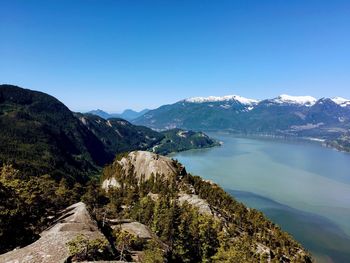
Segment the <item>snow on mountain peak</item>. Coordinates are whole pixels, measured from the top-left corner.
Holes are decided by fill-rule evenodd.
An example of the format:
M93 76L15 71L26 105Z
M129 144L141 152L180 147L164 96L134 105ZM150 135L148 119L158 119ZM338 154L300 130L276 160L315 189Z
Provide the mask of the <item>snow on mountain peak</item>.
M335 98L330 99L334 102L339 105L343 107L350 106L350 100L340 97L333 97Z
M238 101L243 104L246 105L251 105L255 104L259 102L258 100L252 99L247 98L236 95L229 95L225 96L219 97L214 96L204 97L194 97L186 99L185 100L186 102L195 103L214 102L218 102L234 100Z
M244 105L251 106L255 106L260 102L259 100L246 98L238 95L227 95L225 96L219 96L197 97L193 97L183 100L184 102L195 103L203 103L218 102L237 101ZM280 104L291 104L308 106L309 107L314 105L317 101L317 99L311 96L293 96L285 94L282 94L277 97L269 100L268 101ZM350 100L340 97L335 97L331 99L331 100L342 107L350 106ZM228 107L226 104L221 107Z
M317 100L317 99L311 96L294 96L283 94L277 97L278 98L273 99L274 102L279 103L300 104L300 105L311 106L315 104Z

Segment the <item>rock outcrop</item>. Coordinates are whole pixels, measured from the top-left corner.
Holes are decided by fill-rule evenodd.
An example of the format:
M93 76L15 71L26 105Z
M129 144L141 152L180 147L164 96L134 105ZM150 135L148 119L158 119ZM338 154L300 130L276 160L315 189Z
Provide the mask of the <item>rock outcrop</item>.
M209 205L207 201L203 199L201 199L198 195L188 194L180 194L178 198L179 203L182 204L186 202L194 207L198 208L198 211L200 214L213 215L213 214Z
M114 173L109 178L105 178L102 183L102 188L106 189L107 192L110 187L120 188L121 185L117 178L124 178L129 174L138 180L149 180L153 174L153 176L161 176L161 178L165 180L182 175L186 174L185 168L183 166L179 165L173 160L167 157L145 151L133 151L120 159L115 161L113 165L115 166ZM192 186L187 184L186 189L194 194L189 194L184 192L179 195L178 200L180 204L184 204L185 202L197 208L201 214L213 215L210 207L207 201L196 195ZM151 193L147 193L151 198L156 200L158 196Z
M136 178L140 179L143 175L146 181L151 177L152 173L154 175L158 174L167 177L176 175L178 172L178 168L174 164L173 160L169 158L149 152L145 151L134 151L130 153L129 152L128 156L122 158L119 162L122 166L126 174L133 169L134 175L135 173Z
M114 168L114 173L105 178L102 184L102 188L107 189L107 191L109 187L119 187L120 183L118 182L118 178L123 178L129 175L133 176L137 181L145 180L145 181L149 180L153 176L161 176L162 179L166 180L177 176L185 173L184 167L177 165L175 161L167 157L156 154L146 151L134 151L129 153L125 156L118 160L115 160L113 164Z
M121 224L120 223L120 228L124 231L125 231L133 235L138 238L143 239L151 239L155 237L155 236L147 226L138 222L126 222Z
M105 239L104 235L100 232L95 221L91 217L84 203L80 202L69 207L62 211L62 215L47 229L41 233L40 238L35 242L25 247L11 251L0 256L0 262L5 263L43 263L64 262L69 256L69 251L66 243L74 239L77 235L82 234L91 239L97 239L95 238Z

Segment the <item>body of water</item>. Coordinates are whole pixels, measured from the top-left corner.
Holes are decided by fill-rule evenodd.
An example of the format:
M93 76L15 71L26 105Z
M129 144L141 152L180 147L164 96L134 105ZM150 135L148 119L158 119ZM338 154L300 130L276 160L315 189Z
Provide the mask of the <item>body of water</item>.
M238 138L232 135L215 133L209 135L223 142L222 146L209 149L194 150L178 153L171 156L186 166L188 172L216 182L232 194L235 198L249 206L263 211L269 218L295 237L301 243L312 252L318 262L350 262L350 154L340 152L315 144L304 142L295 142L267 139Z

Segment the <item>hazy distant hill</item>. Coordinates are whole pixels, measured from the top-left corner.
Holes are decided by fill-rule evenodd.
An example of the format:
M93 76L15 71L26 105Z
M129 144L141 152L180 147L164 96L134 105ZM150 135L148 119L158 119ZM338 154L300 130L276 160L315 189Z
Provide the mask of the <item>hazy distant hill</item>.
M145 109L139 112L135 111L131 109L127 109L125 110L121 113L120 114L116 113L108 113L102 110L98 109L97 110L93 110L88 112L88 114L93 114L105 119L114 118L119 118L131 121L141 116L150 110L146 109Z

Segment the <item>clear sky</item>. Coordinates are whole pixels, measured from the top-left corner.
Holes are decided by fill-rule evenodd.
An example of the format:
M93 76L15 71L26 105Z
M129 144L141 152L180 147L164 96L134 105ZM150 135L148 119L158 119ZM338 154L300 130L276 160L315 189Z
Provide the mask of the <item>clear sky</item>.
M342 96L350 98L350 1L324 0L240 0L211 0L144 1L138 0L113 1L37 0L0 0L0 83L8 83L46 92L57 97L73 110L82 111L98 108L113 112L128 108L138 109L152 108L194 96L223 95L234 94L257 99L272 97L285 93L292 95L312 95L316 97Z

